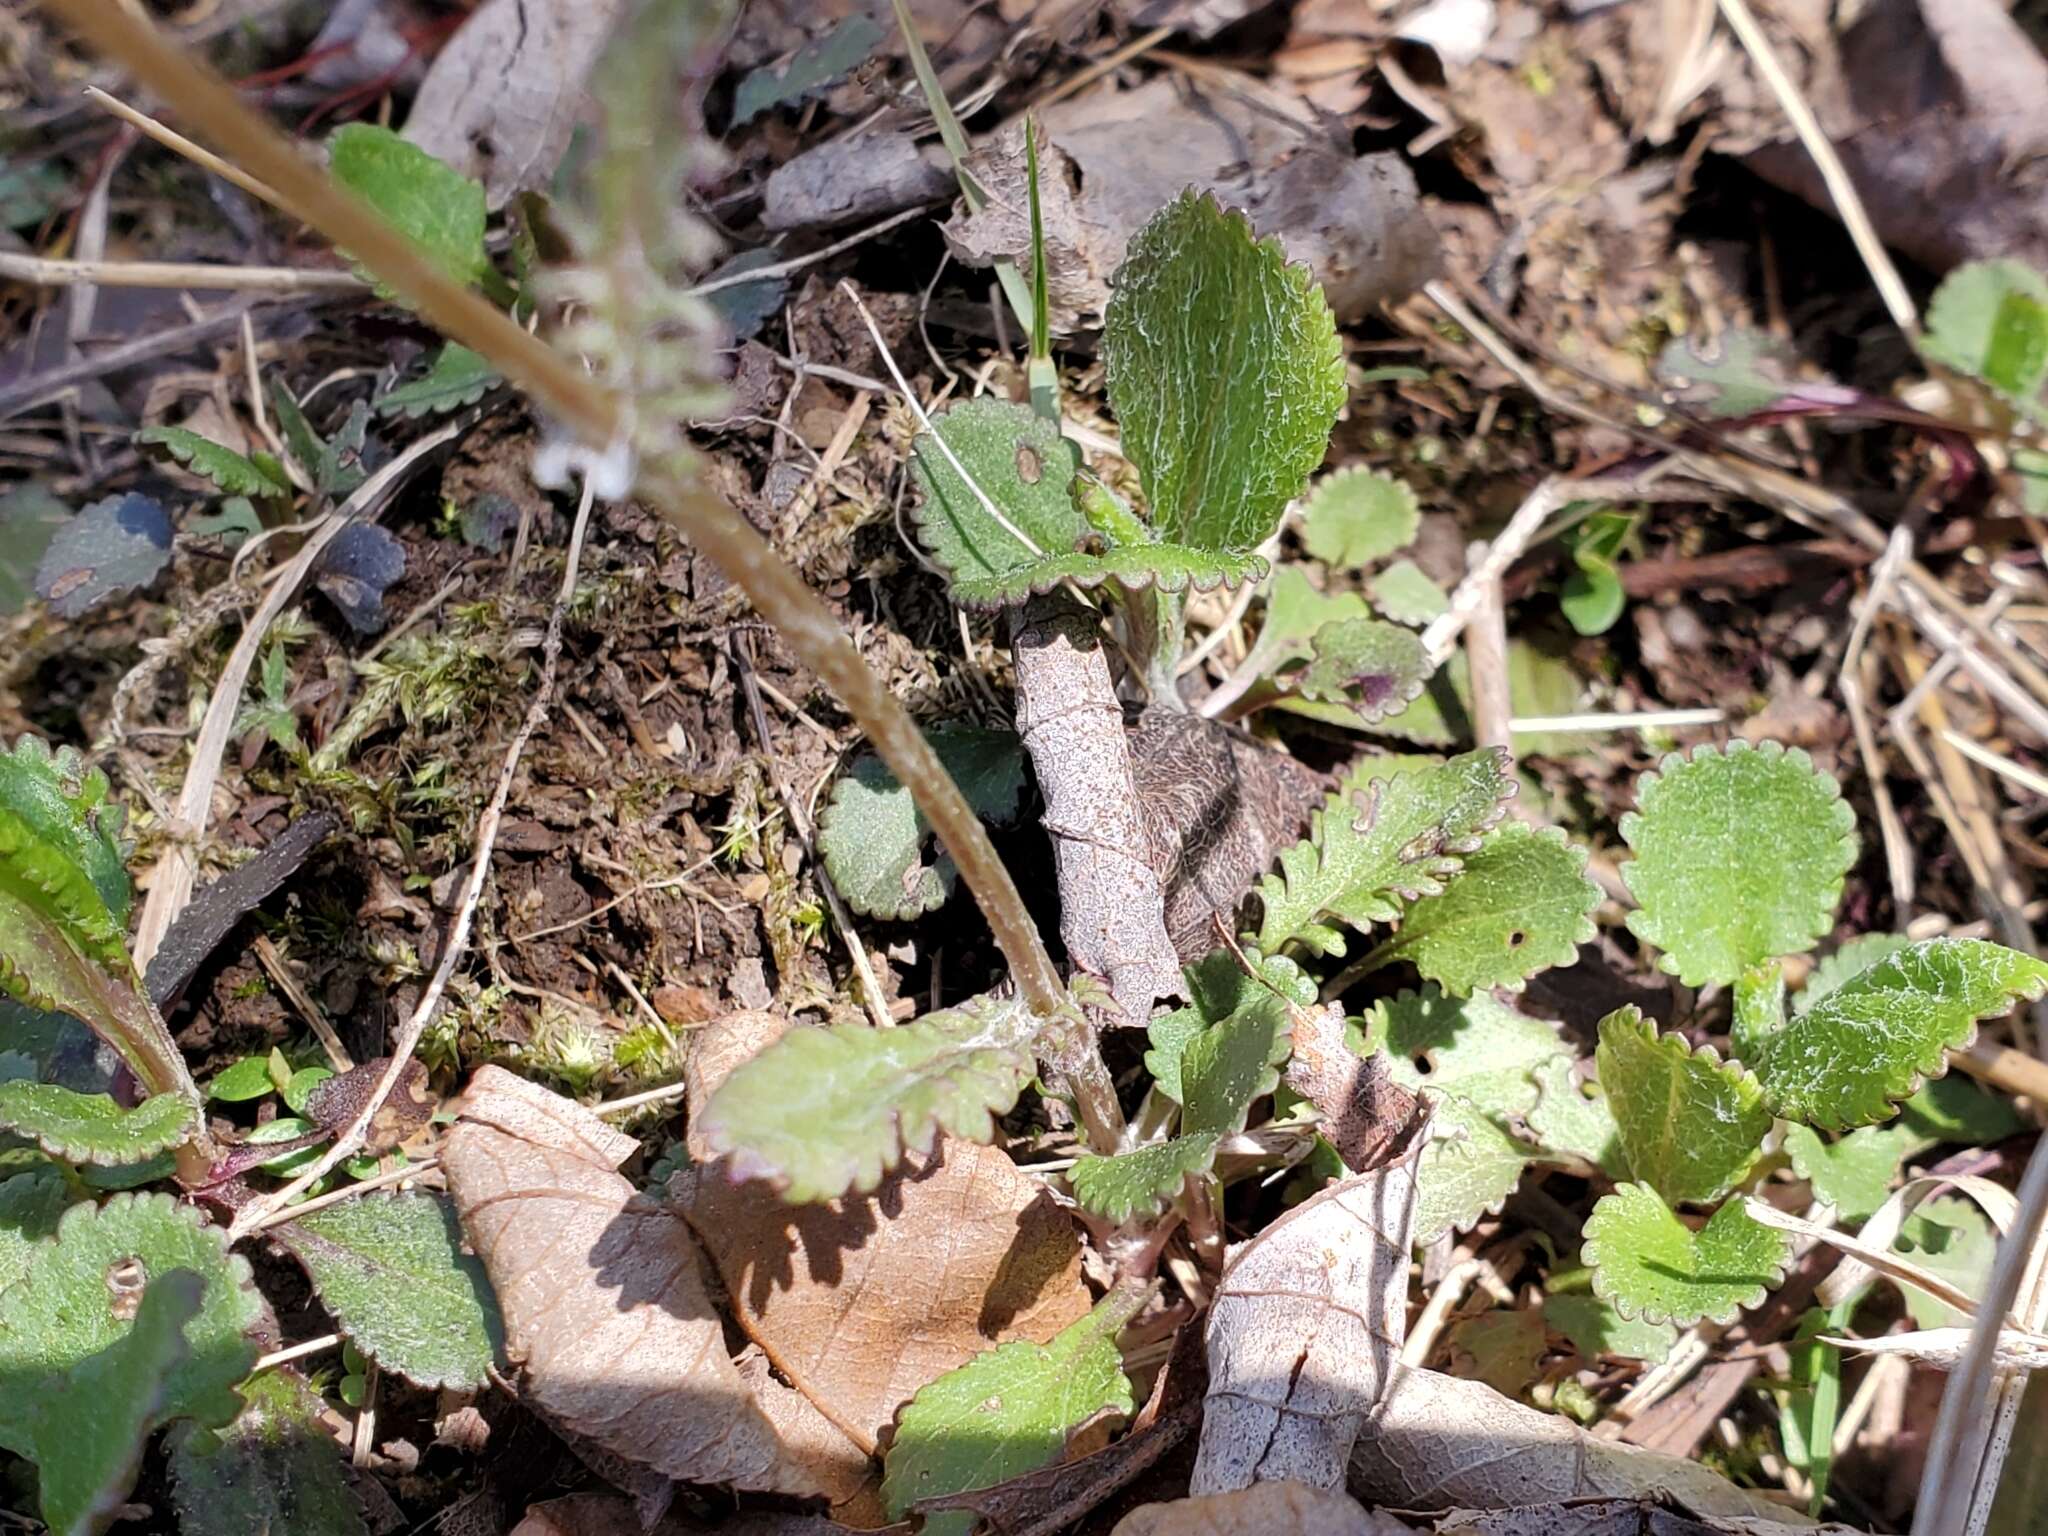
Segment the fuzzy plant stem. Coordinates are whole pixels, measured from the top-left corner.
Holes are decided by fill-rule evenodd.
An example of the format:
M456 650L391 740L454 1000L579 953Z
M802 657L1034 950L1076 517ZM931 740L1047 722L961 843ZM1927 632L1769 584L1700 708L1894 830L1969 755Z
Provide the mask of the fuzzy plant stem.
M623 402L485 300L437 271L402 235L336 184L219 79L113 0L48 0L47 7L99 51L115 59L214 143L234 146L239 163L274 190L281 204L385 281L438 330L481 354L565 425L593 444L617 443L631 428ZM636 488L743 589L757 610L777 627L799 659L832 690L918 805L981 907L1024 1000L1041 1017L1057 1017L1068 1001L1063 983L1010 876L978 820L903 707L866 665L831 614L790 567L725 503L670 467L648 466ZM1099 1081L1074 1083L1077 1106L1097 1151L1115 1151L1123 1122L1104 1069Z

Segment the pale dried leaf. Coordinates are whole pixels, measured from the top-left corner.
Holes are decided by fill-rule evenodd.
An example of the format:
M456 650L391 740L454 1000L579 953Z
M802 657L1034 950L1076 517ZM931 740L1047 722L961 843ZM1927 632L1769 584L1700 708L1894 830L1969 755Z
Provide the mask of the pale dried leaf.
M1043 1343L1090 1310L1073 1225L1044 1189L995 1148L946 1139L932 1159L888 1178L875 1194L804 1206L789 1206L760 1182L732 1183L721 1166L687 1170L672 1182L671 1191L724 1278L737 1319L783 1374L864 1452L872 1452L900 1406L925 1384L1012 1337Z
M1735 1486L1698 1463L1595 1437L1564 1417L1513 1402L1485 1384L1400 1366L1368 1415L1350 1461L1349 1490L1366 1504L1416 1510L1499 1509L1587 1497L1671 1498L1703 1517L1746 1516L1785 1521L1786 1507Z
M1290 1477L1319 1488L1340 1488L1360 1425L1383 1389L1405 1337L1408 1263L1416 1194L1415 1157L1423 1138L1413 1135L1390 1165L1343 1180L1285 1213L1232 1255L1219 1284L1208 1325L1209 1387L1191 1494L1213 1493Z
M1390 1516L1367 1510L1347 1494L1287 1480L1267 1480L1239 1489L1137 1507L1118 1521L1111 1536L1270 1536L1281 1531L1291 1536L1406 1536L1410 1528Z
M769 1010L739 1010L691 1032L689 1053L684 1069L689 1115L685 1146L693 1162L709 1163L719 1155L699 1128L701 1116L716 1090L735 1069L781 1037L792 1025L786 1016Z
M1321 1118L1320 1133L1329 1141L1346 1167L1355 1171L1369 1168L1408 1124L1419 1108L1417 1096L1393 1080L1384 1053L1361 1056L1348 1045L1342 1005L1336 1002L1316 1009L1292 1009L1292 1054L1284 1077L1289 1087L1313 1103Z
M680 1216L642 1199L616 1168L638 1145L579 1106L498 1068L485 1066L472 1079L442 1150L443 1168L470 1245L483 1261L505 1315L508 1355L523 1371L523 1398L543 1416L603 1450L677 1479L804 1495L824 1493L838 1481L827 1469L801 1463L757 1404L726 1348L723 1327L706 1291L697 1247Z

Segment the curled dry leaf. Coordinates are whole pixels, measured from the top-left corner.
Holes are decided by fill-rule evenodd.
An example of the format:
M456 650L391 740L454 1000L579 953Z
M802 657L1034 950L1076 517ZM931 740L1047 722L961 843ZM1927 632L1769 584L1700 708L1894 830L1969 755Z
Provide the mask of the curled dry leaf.
M1043 1343L1090 1311L1075 1229L1041 1184L1020 1172L1001 1150L945 1138L929 1158L888 1178L874 1194L792 1207L760 1181L734 1183L722 1162L689 1168L672 1180L671 1194L717 1266L740 1324L774 1365L866 1460L898 1410L919 1388L999 1343L1018 1337ZM778 1014L744 1012L701 1031L688 1070L692 1119L728 1073L791 1026Z
M1244 1488L1140 1507L1131 1511L1115 1526L1111 1536L1267 1536L1278 1531L1297 1536L1408 1536L1409 1528L1391 1516L1367 1510L1346 1493L1287 1480L1260 1481Z
M448 1184L470 1245L484 1263L505 1315L508 1355L522 1373L522 1398L543 1416L604 1451L675 1479L806 1496L851 1492L843 1470L806 1461L780 1436L727 1351L723 1327L706 1291L697 1246L679 1215L643 1199L616 1169L638 1145L574 1103L495 1067L484 1067L472 1079L442 1153Z
M1590 1497L1672 1498L1703 1517L1760 1517L1772 1521L1797 1520L1784 1506L1739 1488L1698 1463L1595 1437L1567 1419L1512 1401L1483 1383L1399 1366L1369 1413L1350 1460L1349 1490L1366 1504L1415 1510L1496 1509Z
M1232 1255L1218 1287L1207 1330L1210 1381L1191 1494L1218 1493L1265 1481L1291 1478L1317 1488L1341 1488L1358 1429L1385 1386L1405 1337L1408 1260L1416 1197L1416 1158L1426 1138L1415 1125L1387 1165L1340 1181L1285 1213Z

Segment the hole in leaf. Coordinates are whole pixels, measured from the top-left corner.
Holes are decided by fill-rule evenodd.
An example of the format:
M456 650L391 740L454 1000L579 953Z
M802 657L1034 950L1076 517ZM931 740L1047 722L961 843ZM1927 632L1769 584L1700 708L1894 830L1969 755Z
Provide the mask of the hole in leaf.
M1507 937L1507 949L1513 950L1521 946L1526 940L1527 936L1523 930L1512 930Z
M140 1259L131 1256L114 1261L105 1272L105 1281L108 1289L110 1313L118 1321L132 1321L138 1312L147 1281L146 1271Z
M1019 477L1026 485L1037 485L1042 478L1044 470L1043 460L1037 450L1029 443L1021 442L1017 444L1016 459Z

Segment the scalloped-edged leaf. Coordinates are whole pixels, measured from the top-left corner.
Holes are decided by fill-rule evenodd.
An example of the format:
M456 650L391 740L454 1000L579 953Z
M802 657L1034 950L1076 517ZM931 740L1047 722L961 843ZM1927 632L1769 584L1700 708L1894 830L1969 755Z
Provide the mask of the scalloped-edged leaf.
M2021 261L2008 259L1967 263L1951 272L1929 302L1920 349L1929 358L1987 382L2006 396L2039 410L2048 376L2048 277Z
M1129 1415L1135 1406L1115 1338L1130 1315L1114 1295L1044 1344L1018 1338L987 1351L926 1385L901 1409L886 1457L881 1494L889 1518L900 1519L919 1501L969 1489L989 1487L1057 1460L1071 1432L1107 1409ZM921 1527L926 1536L966 1536L978 1522L970 1510L927 1514Z
M1188 1045L1212 1027L1227 1022L1255 1004L1273 1003L1275 992L1302 1007L1314 1005L1317 983L1286 957L1246 952L1259 977L1248 976L1228 949L1216 949L1183 971L1191 1001L1188 1006L1157 1016L1148 1026L1149 1049L1144 1061L1162 1094L1178 1103L1184 1102L1183 1062ZM1274 1048L1283 1060L1287 1029L1281 1026ZM1270 1092L1278 1073L1264 1081L1258 1092Z
M1689 758L1674 753L1637 783L1638 810L1623 816L1619 830L1635 855L1620 871L1639 908L1627 920L1636 936L1663 951L1659 965L1689 986L1734 982L1744 972L1786 955L1808 951L1829 929L1857 848L1853 814L1833 780L1817 769L1803 750L1735 741L1722 750L1702 745Z
M39 1464L46 1516L60 1529L77 1529L79 1490L113 1488L109 1458L136 1451L147 1426L183 1417L220 1425L240 1408L232 1386L247 1373L256 1353L247 1335L261 1315L246 1261L227 1252L220 1231L166 1195L117 1195L102 1206L78 1204L66 1212L53 1236L35 1244L24 1274L0 1296L0 1445ZM173 1272L186 1271L198 1281L176 1361L166 1361L149 1336L151 1298ZM136 1370L146 1359L163 1360L146 1374L156 1382L147 1412L137 1415Z
M833 1198L851 1190L872 1191L906 1154L927 1152L939 1132L982 1143L994 1135L994 1116L1007 1112L1035 1073L1031 1044L1041 1024L1021 1001L980 997L887 1031L853 1024L793 1029L730 1075L708 1104L701 1129L715 1151L732 1154L736 1176L767 1178L794 1203Z
M1775 1113L1833 1131L1886 1120L1923 1079L1942 1072L1947 1051L1967 1044L1981 1019L1998 1015L2048 989L2048 964L1987 941L1937 937L1893 954L1848 980L1755 1049L1751 1062Z
M175 1094L159 1094L128 1110L107 1094L82 1094L54 1084L22 1081L0 1082L0 1127L31 1138L49 1155L73 1164L118 1165L139 1162L182 1143L197 1126L196 1106Z
M68 746L53 752L41 739L24 734L11 751L0 751L0 809L20 818L39 841L54 845L66 859L80 867L117 925L126 927L132 896L122 843L126 812L112 800L108 777Z
M1629 1170L1622 1150L1619 1128L1606 1096L1597 1083L1582 1083L1575 1077L1570 1059L1561 1055L1539 1065L1534 1072L1538 1089L1537 1105L1524 1118L1544 1152L1565 1155L1598 1167L1615 1180L1626 1179Z
M1738 1064L1724 1062L1710 1045L1691 1049L1681 1036L1663 1034L1633 1006L1614 1011L1599 1022L1596 1058L1601 1084L1617 1125L1630 1176L1653 1187L1669 1204L1709 1204L1731 1191L1755 1165L1774 1120L1758 1080Z
M1481 1113L1497 1119L1526 1115L1538 1102L1537 1072L1552 1062L1570 1063L1571 1054L1554 1026L1483 992L1467 997L1451 997L1435 986L1377 1001L1364 1021L1363 1051L1387 1050L1392 1078L1402 1087L1463 1099Z
M1904 934L1880 934L1856 935L1816 963L1805 986L1793 999L1794 1013L1802 1015L1849 979L1891 955L1911 946L1914 941Z
M1231 1134L1243 1129L1250 1104L1274 1088L1290 1045L1286 1002L1266 989L1249 990L1245 1001L1236 1011L1188 1041L1180 1062L1181 1085L1184 1090L1182 1128L1188 1135Z
M1342 955L1345 940L1327 917L1361 929L1397 918L1402 903L1441 893L1486 832L1498 823L1516 786L1503 751L1483 749L1442 762L1382 777L1370 777L1376 765L1369 760L1312 815L1310 836L1279 855L1279 872L1262 877L1259 890L1263 913L1256 944L1268 954L1293 941L1325 955Z
M1678 1331L1671 1323L1652 1323L1626 1318L1599 1297L1581 1294L1550 1295L1544 1302L1544 1319L1553 1329L1564 1335L1581 1355L1590 1360L1605 1356L1636 1359L1653 1364L1663 1361L1677 1341Z
M1402 559L1389 564L1369 581L1367 589L1374 604L1386 618L1411 627L1421 627L1449 610L1449 594L1412 560Z
M1109 398L1119 423L1122 451L1140 471L1155 528L1166 541L1214 551L1250 552L1265 541L1325 456L1332 427L1347 395L1342 355L1331 310L1306 267L1290 266L1277 237L1258 241L1243 214L1225 212L1211 196L1189 191L1158 212L1130 241L1106 311L1103 341Z
M1884 1204L1903 1159L1926 1143L1911 1127L1901 1123L1861 1128L1829 1143L1809 1127L1795 1122L1786 1126L1784 1146L1796 1173L1812 1184L1815 1197L1833 1206L1840 1221L1854 1225L1867 1219Z
M137 444L161 449L168 457L229 495L274 497L290 494L290 485L275 472L240 453L186 428L167 426L143 428L134 437Z
M1416 1174L1418 1193L1412 1241L1425 1247L1447 1232L1466 1229L1484 1216L1499 1211L1538 1151L1486 1116L1471 1101L1452 1096L1439 1100L1432 1124L1432 1139L1421 1156Z
M951 894L957 876L951 858L942 851L929 865L923 859L932 834L910 795L878 756L864 753L839 780L818 820L818 847L834 886L856 912L887 920L906 920L939 908ZM952 726L929 734L928 742L979 817L1005 825L1017 814L1025 781L1023 750L1014 732Z
M1189 1176L1206 1172L1212 1164L1221 1133L1212 1131L1155 1143L1112 1156L1082 1156L1067 1175L1070 1186L1080 1207L1113 1223L1122 1224L1135 1216L1154 1217L1178 1196Z
M1624 1183L1598 1202L1584 1229L1583 1259L1592 1267L1595 1293L1627 1318L1687 1327L1704 1319L1727 1324L1740 1310L1761 1303L1768 1291L1782 1281L1790 1255L1790 1234L1755 1221L1740 1201L1727 1201L1698 1232L1686 1226L1647 1184Z
M415 418L447 412L476 402L502 378L484 356L456 342L447 342L436 353L425 374L391 389L375 401L377 415Z
M488 213L483 184L463 175L390 129L366 123L349 123L336 130L327 141L330 170L335 179L416 246L420 255L450 279L466 285L477 282L489 268L484 242ZM379 281L379 297L394 299L395 293Z
M1359 721L1370 724L1402 710L1420 693L1434 670L1418 636L1408 628L1381 620L1362 618L1337 621L1323 626L1314 634L1306 663L1275 678L1276 683L1310 701L1347 707Z
M123 592L150 585L170 561L173 529L161 501L132 491L107 497L88 505L57 529L50 539L36 570L34 589L60 618L77 618L104 601Z
M482 1388L502 1350L503 1327L494 1296L479 1259L464 1254L462 1232L447 1202L424 1192L386 1196L372 1195L314 1211L280 1228L274 1235L303 1263L322 1301L360 1353L422 1388Z
M1302 509L1302 541L1309 555L1339 569L1360 569L1412 544L1420 527L1420 508L1414 492L1407 482L1361 466L1331 472L1317 483Z
M1510 822L1493 831L1465 860L1463 872L1440 893L1412 904L1402 918L1399 930L1378 952L1383 959L1407 959L1426 978L1457 994L1494 986L1516 990L1540 970L1576 963L1578 946L1596 936L1591 913L1601 900L1600 888L1585 875L1588 851L1567 841L1562 830Z
M343 1455L321 1419L321 1401L300 1376L285 1368L260 1372L237 1388L246 1405L232 1424L219 1431L196 1429L179 1433L172 1441L170 1464L180 1536L242 1536L267 1531L279 1536L365 1536L367 1526L342 1474Z
M1371 607L1357 591L1324 592L1315 587L1302 567L1285 563L1274 570L1265 597L1265 616L1254 649L1261 670L1268 673L1291 661L1304 661L1311 655L1311 643L1318 630L1331 623L1371 617Z

